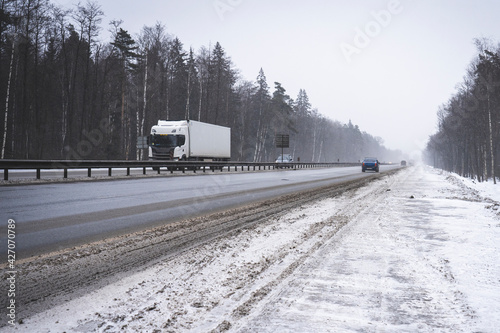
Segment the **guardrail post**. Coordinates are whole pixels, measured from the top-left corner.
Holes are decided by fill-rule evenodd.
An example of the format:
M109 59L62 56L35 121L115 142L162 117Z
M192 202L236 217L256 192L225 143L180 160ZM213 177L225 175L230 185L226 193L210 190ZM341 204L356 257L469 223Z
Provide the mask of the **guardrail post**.
M64 168L64 174L63 178L66 179L68 178L68 169L66 168Z
M143 175L146 175L146 167L143 167Z
M130 176L130 167L127 167L127 176Z
M88 173L87 174L90 179L92 173L91 170L92 170L89 166L88 171Z
M8 169L4 169L4 180L7 181L8 179Z
M38 167L38 169L36 169L36 178L38 181L41 177L41 171Z
M112 168L110 168L112 167L108 168L108 176L111 177L112 175Z

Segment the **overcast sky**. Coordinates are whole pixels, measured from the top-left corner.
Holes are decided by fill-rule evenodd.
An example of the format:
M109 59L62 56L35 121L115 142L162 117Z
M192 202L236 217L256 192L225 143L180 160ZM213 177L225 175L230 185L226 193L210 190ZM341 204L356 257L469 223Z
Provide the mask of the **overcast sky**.
M108 30L107 21L118 18L124 21L122 27L134 37L144 27L160 22L165 25L169 34L179 37L187 51L191 46L196 52L201 47L220 43L244 79L254 81L262 66L270 87L274 88L274 81L280 82L294 100L300 89L305 89L313 107L326 117L346 123L350 120L364 131L382 138L386 147L411 153L424 148L428 137L436 131L438 107L449 99L464 76L467 67L476 54L473 38L490 38L496 43L500 41L500 1L494 0L308 0L102 0L98 0L106 17L103 23L104 30ZM57 0L58 4L67 5L77 2Z

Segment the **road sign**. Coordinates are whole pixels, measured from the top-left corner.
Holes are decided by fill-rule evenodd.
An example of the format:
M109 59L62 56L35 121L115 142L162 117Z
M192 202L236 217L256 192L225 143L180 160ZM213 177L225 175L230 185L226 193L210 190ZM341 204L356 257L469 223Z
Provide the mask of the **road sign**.
M276 148L289 148L289 135L285 134L277 134L275 137Z
M137 139L137 149L144 149L148 148L147 140L147 136L139 136Z

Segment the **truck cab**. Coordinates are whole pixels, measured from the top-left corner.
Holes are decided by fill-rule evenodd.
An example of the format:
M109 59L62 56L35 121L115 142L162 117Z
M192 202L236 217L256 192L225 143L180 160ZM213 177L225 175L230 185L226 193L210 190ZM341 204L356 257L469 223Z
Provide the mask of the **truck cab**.
M153 126L151 130L151 133L148 138L149 152L149 160L171 160L173 161L186 160L188 155L189 139L188 125L187 121L164 121L160 120L157 125Z

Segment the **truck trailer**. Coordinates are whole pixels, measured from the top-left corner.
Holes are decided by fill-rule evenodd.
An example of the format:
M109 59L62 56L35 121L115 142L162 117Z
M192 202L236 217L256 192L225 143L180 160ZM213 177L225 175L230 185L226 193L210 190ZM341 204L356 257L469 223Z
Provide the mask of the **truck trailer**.
M169 121L163 120L159 120L157 125L152 126L150 135L148 136L149 156L149 160L193 161L229 161L231 150L231 130L230 128L192 120Z

